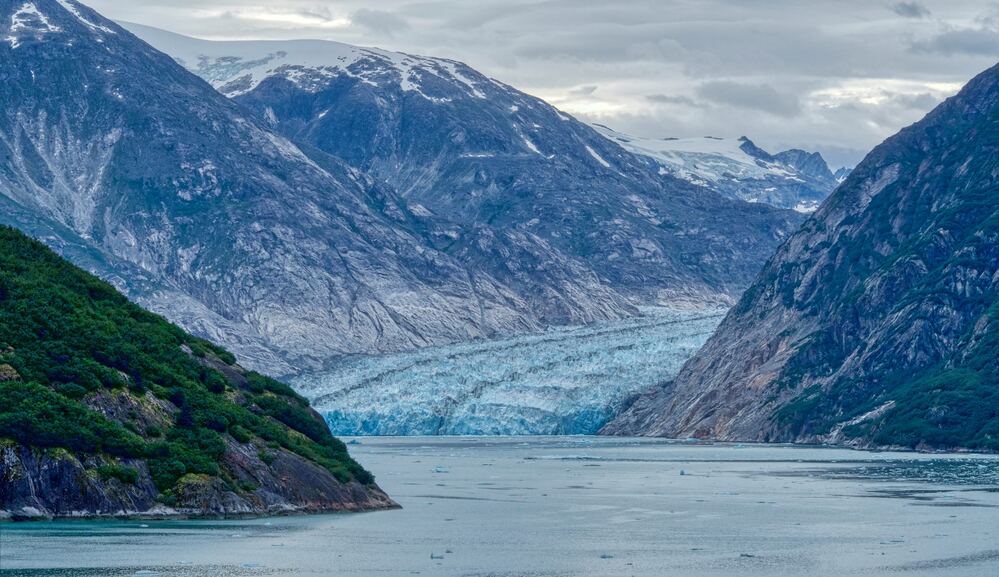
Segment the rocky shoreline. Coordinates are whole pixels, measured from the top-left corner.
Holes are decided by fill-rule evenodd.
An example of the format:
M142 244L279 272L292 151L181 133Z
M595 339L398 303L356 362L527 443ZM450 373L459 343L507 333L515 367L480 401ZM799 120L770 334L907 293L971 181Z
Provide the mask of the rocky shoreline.
M323 469L288 451L275 450L270 466L262 462L254 445L229 441L224 459L228 470L235 472L235 482L243 487L233 486L219 478L191 475L184 478L171 502L165 503L152 482L146 464L139 459L124 463L137 473L135 479L120 479L106 474L106 459L98 456L77 456L60 449L42 450L9 443L0 446L0 521L115 518L120 519L147 519L240 518L325 513L372 511L399 508L379 487L355 482L341 483Z

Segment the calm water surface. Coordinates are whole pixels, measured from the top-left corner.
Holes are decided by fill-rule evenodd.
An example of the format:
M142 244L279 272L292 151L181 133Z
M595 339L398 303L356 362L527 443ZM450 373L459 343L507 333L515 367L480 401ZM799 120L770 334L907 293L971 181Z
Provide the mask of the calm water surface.
M220 522L67 522L0 525L0 574L7 576L410 576L539 577L584 576L783 576L906 575L995 577L999 570L999 457L987 456L866 453L829 449L699 444L575 437L567 438L364 438L350 449L405 509L378 513Z

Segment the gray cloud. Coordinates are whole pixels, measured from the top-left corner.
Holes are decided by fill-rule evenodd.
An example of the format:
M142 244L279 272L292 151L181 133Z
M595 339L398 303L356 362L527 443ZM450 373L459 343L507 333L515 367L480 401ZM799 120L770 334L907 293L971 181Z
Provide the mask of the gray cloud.
M766 84L744 84L728 81L712 81L701 84L697 89L697 95L716 104L721 104L762 111L779 116L792 117L800 114L802 109L800 100L794 94L782 94L773 87Z
M586 85L570 90L569 93L570 96L584 97L593 95L599 87L595 85Z
M374 10L363 8L355 11L351 15L351 20L356 24L366 28L373 33L380 34L389 38L394 38L395 34L409 29L409 24L404 18L396 14L380 10Z
M645 96L648 101L659 104L669 104L689 106L693 107L700 105L691 98L686 96L682 96L661 94L650 94Z
M901 16L908 18L925 18L931 15L931 11L918 1L903 1L894 3L891 7L892 11Z
M976 73L994 64L999 54L997 11L981 0L838 0L834 2L803 2L792 0L618 0L611 2L560 0L288 0L268 3L257 0L84 0L108 16L207 38L320 38L461 60L495 78L547 100L578 117L644 136L747 135L765 149L800 148L834 151L843 158L873 146L902 127L913 122Z
M999 30L987 28L965 28L945 31L929 39L912 43L913 51L927 53L937 53L949 56L958 55L973 55L991 57L999 57Z

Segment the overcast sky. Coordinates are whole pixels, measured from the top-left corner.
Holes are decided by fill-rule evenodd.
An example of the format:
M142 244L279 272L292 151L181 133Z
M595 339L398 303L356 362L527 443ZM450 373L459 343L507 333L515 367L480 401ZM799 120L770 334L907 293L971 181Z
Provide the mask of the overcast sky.
M824 2L803 0L451 0L429 1L385 0L83 0L107 16L210 39L319 38L460 60L491 76L544 99L581 118L641 136L748 136L772 151L792 146L820 150L834 166L855 163L870 147L919 118L974 75L999 61L999 3L986 0L829 0Z

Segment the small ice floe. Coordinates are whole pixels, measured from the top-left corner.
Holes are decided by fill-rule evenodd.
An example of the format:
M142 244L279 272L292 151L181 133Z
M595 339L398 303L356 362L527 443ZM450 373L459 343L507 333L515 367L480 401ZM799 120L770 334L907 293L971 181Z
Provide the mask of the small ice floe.
M139 527L142 528L147 528L150 526L147 524L140 524Z
M440 466L436 466L433 470L434 473L449 473L450 471L446 467Z

